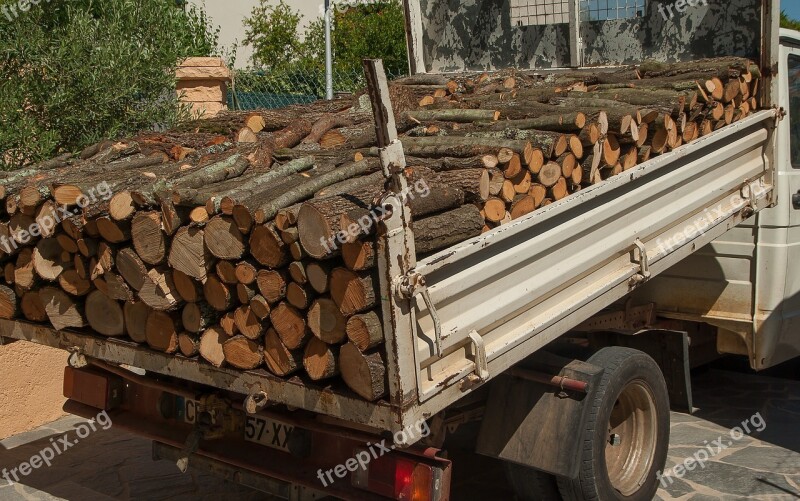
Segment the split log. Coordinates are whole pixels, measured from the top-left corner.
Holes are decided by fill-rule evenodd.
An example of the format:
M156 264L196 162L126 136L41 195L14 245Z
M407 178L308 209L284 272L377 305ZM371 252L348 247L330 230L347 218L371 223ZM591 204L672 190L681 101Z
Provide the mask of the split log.
M249 304L241 306L234 311L234 321L239 332L248 339L254 340L258 339L263 335L265 327L261 320L252 310Z
M17 294L10 288L0 284L0 318L7 319L11 319L15 317L19 310ZM35 312L36 308L35 307L30 309Z
M236 336L223 342L223 353L227 363L236 368L244 370L251 370L261 366L264 360L263 347L259 344L242 336Z
M276 331L272 328L268 328L265 337L265 344L264 359L269 370L274 374L281 377L286 377L303 368L303 350L290 350L284 345Z
M200 339L199 352L201 357L216 367L221 367L225 362L225 355L223 349L223 343L229 338L220 327L212 327L204 331Z
M133 218L131 225L131 230L133 245L136 252L143 262L152 265L158 265L164 262L166 255L166 236L162 228L162 224L161 213L156 211L150 211L148 212L138 212Z
M312 336L307 326L305 316L299 311L285 302L281 302L273 308L270 314L270 320L273 327L279 335L281 340L287 348L293 350L303 347Z
M47 281L55 281L64 270L64 264L61 258L62 252L61 246L56 238L46 238L39 241L33 251L32 258L33 266L38 276Z
M181 299L178 293L172 278L172 273L170 270L161 268L153 268L148 273L138 294L139 298L146 304L153 309L159 311L170 311L179 307L181 303Z
M199 228L190 226L179 229L173 238L170 248L168 262L171 267L191 277L201 281L205 280L210 269L213 263L213 257L204 244L205 236L204 230Z
M377 266L376 242L369 240L363 240L350 243L346 243L342 245L342 260L347 268L354 271L363 271ZM317 282L319 287L323 289L321 293L327 292L327 271L324 278L321 276ZM317 263L310 263L309 270L313 265L321 266ZM319 290L312 282L312 286L319 292Z
M342 378L351 390L368 401L376 401L387 394L387 377L386 364L380 351L368 352L362 352L353 343L347 343L341 348L339 356Z
M233 219L226 216L216 216L210 220L204 229L204 240L206 248L217 258L226 260L239 259L243 256L245 251L244 238Z
M350 315L367 310L377 304L377 284L373 279L371 273L367 272L357 273L344 268L336 268L331 272L330 281L330 291L331 297L344 315Z
M86 326L86 322L84 314L83 304L71 298L64 292L59 289L52 287L45 287L39 290L39 294L48 317L55 330L63 330L69 328L81 328Z
M174 285L179 297L188 303L195 303L201 300L202 296L202 288L201 283L177 269L172 269L172 276Z
M330 378L338 375L340 370L339 363L339 347L329 345L316 338L311 338L306 346L303 358L303 364L307 374L313 380L317 381Z
M286 299L289 304L300 310L304 310L308 309L312 302L315 294L309 285L301 285L295 282L292 282L287 286Z

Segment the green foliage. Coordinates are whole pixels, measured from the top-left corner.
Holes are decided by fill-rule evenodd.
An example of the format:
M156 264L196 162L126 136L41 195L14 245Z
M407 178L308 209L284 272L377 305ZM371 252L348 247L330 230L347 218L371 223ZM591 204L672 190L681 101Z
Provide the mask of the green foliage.
M75 151L105 138L131 134L143 129L169 126L186 117L187 110L176 103L174 70L179 60L189 56L208 56L217 52L218 30L211 29L202 10L177 8L174 0L44 0L10 20L4 15L0 16L0 150L0 161L6 169L49 158L66 151Z
M293 9L281 0L277 6L267 4L265 0L261 0L260 4L252 9L251 16L245 19L246 35L244 43L253 47L254 51L252 58L253 65L259 68L273 71L283 69L295 61L302 50L303 44L300 39L298 29L302 17L299 11Z
M343 72L361 72L362 60L366 58L381 58L388 73L399 74L407 71L407 56L403 10L400 0L382 0L363 5L335 9L332 40L334 57L334 69ZM311 24L306 35L307 46L306 51L307 57L317 65L324 64L324 22L320 19Z
M800 31L800 21L793 19L789 18L785 11L781 11L781 16L780 23L782 28L786 28L794 30Z
M277 93L324 95L325 43L324 19L320 17L310 23L302 35L298 29L302 22L302 16L281 0L277 6L267 5L268 0L262 0L244 23L248 28L245 43L255 49L251 65L264 76L252 75L247 81L237 80L237 91L261 86ZM367 4L350 6L335 5L332 34L334 86L337 91L353 91L364 86L362 63L363 58L382 58L388 74L401 75L407 73L407 57L404 26L404 15L400 0L377 0Z

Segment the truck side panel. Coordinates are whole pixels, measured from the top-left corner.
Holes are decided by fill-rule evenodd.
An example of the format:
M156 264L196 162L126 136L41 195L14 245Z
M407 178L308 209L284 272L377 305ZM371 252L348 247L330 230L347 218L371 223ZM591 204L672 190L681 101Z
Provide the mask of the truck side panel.
M585 11L580 33L583 40L583 64L589 66L639 63L647 59L662 61L685 61L724 55L735 55L758 60L761 40L761 6L758 0L697 0L698 7L684 5L684 12L677 12L673 2L647 1L644 13L629 9L624 15L635 16L616 20L617 11L594 14ZM570 67L570 27L569 23L519 26L513 24L519 17L519 11L512 11L512 0L468 0L457 2L444 2L440 0L406 0L419 4L425 68L427 72L484 71L514 67L520 69ZM627 4L613 0L608 4Z

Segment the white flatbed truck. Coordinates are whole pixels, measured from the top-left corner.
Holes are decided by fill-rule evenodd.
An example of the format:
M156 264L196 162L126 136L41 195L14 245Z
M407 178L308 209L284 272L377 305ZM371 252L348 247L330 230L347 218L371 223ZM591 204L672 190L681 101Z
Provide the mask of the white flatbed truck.
M778 29L778 7L766 0L736 0L759 14L749 25L764 79L762 102L767 109L490 232L417 262L408 251L410 233L398 197L383 200L394 208L379 237L381 290L390 392L386 401L366 402L349 393L296 378L286 381L261 370L242 373L150 351L133 343L13 321L0 320L0 342L28 341L71 351L64 381L67 411L90 418L105 409L117 427L154 439L154 457L176 460L179 466L204 468L283 499L450 499L452 464L442 451L449 433L465 422L483 420L475 451L507 461L512 485L521 499L652 499L657 487L656 472L663 468L668 444L670 407L692 410L688 373L696 348L747 356L753 369L763 369L800 355L800 258L800 119L800 33ZM437 71L429 0L405 0L412 72ZM570 40L573 66L590 57L579 49L587 22L573 15L561 34ZM571 358L544 348L564 340L563 346L595 349L588 359ZM394 446L378 454L374 445L385 439ZM373 457L353 470L350 458ZM719 55L742 50L722 43Z

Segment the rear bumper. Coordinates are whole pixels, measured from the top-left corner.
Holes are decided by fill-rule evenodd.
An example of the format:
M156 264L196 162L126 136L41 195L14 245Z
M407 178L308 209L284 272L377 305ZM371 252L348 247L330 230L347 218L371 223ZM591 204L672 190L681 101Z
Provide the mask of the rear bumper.
M246 415L238 402L232 401L217 415L213 438L200 440L197 450L189 455L189 466L217 473L230 480L287 499L303 499L297 493L318 492L341 499L365 500L394 499L394 486L371 477L359 487L353 486L353 478L358 472L349 472L343 477L329 476L334 482L323 481L326 472L344 464L371 443L393 444L390 437L347 428L305 411L262 411L257 415L286 422L300 431L299 446L294 447L294 438L289 453L244 440ZM96 368L76 369L67 367L65 378L65 396L69 399L63 408L67 412L89 419L105 409L114 427L154 440L154 456L165 459L174 459L184 456L187 440L196 428L171 404L182 395L196 395L198 400L204 397L203 389L175 386L174 392L167 391L172 382L152 384L146 381L129 379ZM367 468L372 471L388 471L387 464L399 460L429 468L433 473L434 495L427 499L446 501L449 497L451 462L437 456L438 450L419 447L397 450L391 447L391 451L372 460ZM110 381L109 388L123 388L121 399L107 400L105 404L88 390L87 377L104 378ZM227 402L226 395L219 395L218 402ZM165 468L178 467L165 464ZM394 481L394 473L388 477Z

